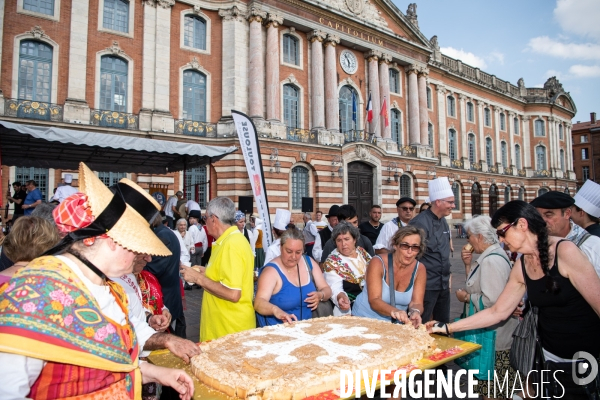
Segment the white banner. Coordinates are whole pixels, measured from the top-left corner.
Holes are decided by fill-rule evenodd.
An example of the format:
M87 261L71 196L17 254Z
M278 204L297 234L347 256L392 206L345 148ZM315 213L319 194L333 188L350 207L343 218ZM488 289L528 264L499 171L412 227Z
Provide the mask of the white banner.
M256 129L251 119L246 115L238 111L232 110L232 115L238 135L250 181L255 202L258 210L259 216L263 221L263 248L266 250L273 242L268 203L264 175Z

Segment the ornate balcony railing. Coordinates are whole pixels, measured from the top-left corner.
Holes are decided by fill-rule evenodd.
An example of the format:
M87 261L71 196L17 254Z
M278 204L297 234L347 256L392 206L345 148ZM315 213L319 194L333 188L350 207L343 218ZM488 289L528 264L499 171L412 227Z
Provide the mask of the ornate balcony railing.
M456 160L452 160L451 167L452 165L452 168L464 169L464 163L462 159L454 159Z
M549 177L551 176L551 172L545 169L541 170L537 170L534 172L534 176L537 177Z
M180 120L174 120L174 133L179 134L194 136L207 137L212 137L216 136L216 124L206 122L189 120L182 119Z
M503 174L504 173L506 175L513 175L513 168L511 167L506 167L505 166Z
M115 111L91 109L90 112L90 124L96 126L116 128L134 130L138 130L139 124L139 119L138 115Z
M402 156L413 157L417 157L417 148L414 146L407 145L405 146L399 147L399 152L400 152Z
M493 166L488 166L488 172L492 173L496 173L497 175L498 171L498 167L495 165L491 165Z
M357 142L361 142L376 143L376 139L374 134L366 132L363 130L353 130L344 132L344 139L345 143Z
M526 177L526 170L524 169L519 169L518 172L518 176L522 177Z
M19 99L6 99L5 102L5 111L4 109L5 116L48 121L63 122L63 107L57 104Z
M480 161L479 163L475 162L470 165L470 169L474 171L482 171L482 164Z
M318 144L318 134L316 131L312 131L305 129L296 128L292 128L288 127L287 130L287 140L305 143Z

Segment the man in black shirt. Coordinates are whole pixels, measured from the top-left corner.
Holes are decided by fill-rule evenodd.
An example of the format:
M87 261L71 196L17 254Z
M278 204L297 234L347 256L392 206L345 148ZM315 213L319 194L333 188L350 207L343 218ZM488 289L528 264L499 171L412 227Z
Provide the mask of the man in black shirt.
M358 226L359 229L362 235L366 236L371 241L372 245L375 245L380 232L383 226L380 221L382 215L382 211L380 205L372 205L370 212L370 218L368 222L364 222Z
M10 193L7 193L7 199L10 203L14 203L13 221L20 217L24 215L24 211L22 208L23 203L27 195L25 188L21 184L20 182L14 182L12 185L15 194L11 198Z

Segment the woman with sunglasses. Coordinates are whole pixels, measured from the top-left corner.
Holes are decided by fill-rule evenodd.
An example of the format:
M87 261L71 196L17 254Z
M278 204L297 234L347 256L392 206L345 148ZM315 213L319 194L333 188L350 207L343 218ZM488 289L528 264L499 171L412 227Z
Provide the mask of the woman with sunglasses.
M478 216L464 223L464 229L467 234L468 244L463 247L461 254L465 266L466 280L466 289L460 289L456 291L456 296L459 301L464 303L467 310L472 303L475 313L493 306L508 282L511 269L511 263L506 253L500 245L496 231L490 224L491 219L487 216ZM510 383L502 393L502 397L511 398L505 391L510 391L514 383L516 372L510 365L509 358L509 353L512 342L512 335L518 323L518 319L512 316L493 327L496 331L495 348L495 364L494 368L498 376L505 377L507 373ZM484 399L493 398L487 393L488 381L480 380L475 388L476 392L484 396ZM480 254L476 261L473 265L473 253Z
M371 261L367 270L365 286L356 299L353 309L353 315L384 320L395 320L405 323L411 323L417 328L421 323L421 314L423 310L423 300L427 277L425 266L416 261L426 249L424 234L422 230L413 226L406 226L398 229L390 241L394 252L375 256ZM395 307L391 305L390 286L394 288ZM389 266L390 260L393 265L393 283L390 282Z
M572 362L575 354L581 351L587 352L596 358L600 355L600 342L597 337L600 330L600 279L585 255L570 241L548 236L546 225L542 217L532 205L518 200L507 203L495 213L491 223L497 230L498 238L513 252L518 252L522 254L512 270L507 284L494 305L468 318L449 324L441 324L431 320L427 325L431 332L448 334L455 332L493 326L509 318L523 297L527 293L530 304L538 308L538 336L541 341L545 361ZM583 388L571 382L565 386L565 398L573 399L580 398L571 391ZM571 377L570 370L565 376Z

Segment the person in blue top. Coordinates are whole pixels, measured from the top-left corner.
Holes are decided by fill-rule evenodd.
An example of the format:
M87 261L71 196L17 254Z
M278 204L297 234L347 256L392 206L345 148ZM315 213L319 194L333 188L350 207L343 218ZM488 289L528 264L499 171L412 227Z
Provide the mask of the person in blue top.
M38 205L42 203L42 195L40 191L37 187L36 181L32 180L26 181L26 187L28 192L23 204L22 208L25 216L31 215L33 211Z
M365 317L389 321L394 319L406 324L411 323L417 328L421 323L421 316L427 276L425 266L416 260L425 250L424 232L420 229L413 226L406 226L398 229L390 241L393 252L377 255L371 260L367 269L365 285L362 292L357 296L352 311L353 316ZM394 288L395 307L391 305L390 286ZM389 266L390 261L393 265L393 286L390 282Z
M304 236L302 232L294 227L285 231L280 237L281 249L281 255L264 266L260 272L254 306L259 327L279 324L283 322L291 323L295 321L310 319L313 311L318 307L319 302L328 300L331 296L331 289L327 284L319 266L311 257L303 256L304 248Z

